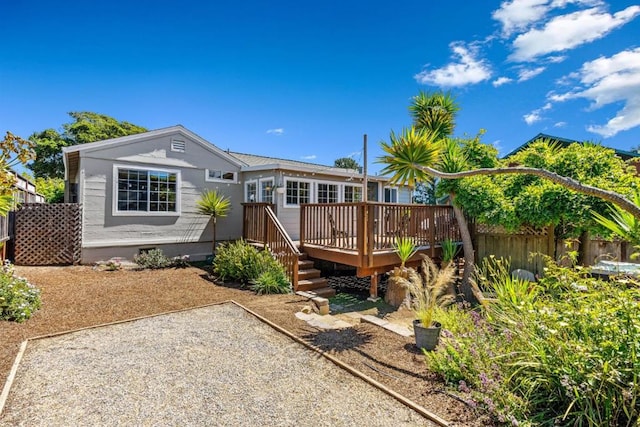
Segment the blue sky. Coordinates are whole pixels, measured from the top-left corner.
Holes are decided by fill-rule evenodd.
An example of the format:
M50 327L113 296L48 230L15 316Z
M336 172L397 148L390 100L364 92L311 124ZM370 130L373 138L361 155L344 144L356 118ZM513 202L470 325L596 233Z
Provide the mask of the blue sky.
M370 171L382 169L374 161L381 153L378 143L410 123L407 107L418 91L449 90L461 105L455 135L473 135L485 128L484 142L495 144L503 155L541 132L572 139L598 141L608 146L627 150L640 144L640 5L629 1L569 0L453 1L257 1L63 1L2 1L0 12L4 23L0 31L0 129L23 136L68 122L67 111L96 111L152 129L181 124L223 149L328 164L340 157L352 156L362 164L362 134L368 134Z

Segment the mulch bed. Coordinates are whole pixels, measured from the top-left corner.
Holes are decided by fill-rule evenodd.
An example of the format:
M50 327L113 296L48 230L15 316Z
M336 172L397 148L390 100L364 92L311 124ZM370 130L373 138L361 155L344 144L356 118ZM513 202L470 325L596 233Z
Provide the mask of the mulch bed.
M303 339L324 350L395 391L414 401L455 425L464 426L481 426L494 425L487 417L447 394L441 381L428 371L423 357L416 349L412 338L404 338L376 326L363 323L344 330L317 330L293 315L309 303L305 299L294 295L279 295L257 296L252 292L237 285L219 285L210 280L208 272L198 268L135 271L129 270L101 271L85 266L69 267L16 267L16 273L25 277L42 290L43 306L31 319L22 324L0 321L0 384L4 384L22 341L27 338L111 322L225 301L234 300Z

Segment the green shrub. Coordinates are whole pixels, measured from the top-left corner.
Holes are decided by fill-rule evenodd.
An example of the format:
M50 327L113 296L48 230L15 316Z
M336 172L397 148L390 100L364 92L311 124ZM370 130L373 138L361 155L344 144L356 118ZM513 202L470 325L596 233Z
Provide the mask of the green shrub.
M259 293L274 293L275 289L280 293L290 291L290 285L283 268L268 250L258 251L254 246L250 245L243 240L224 244L219 247L213 262L214 273L223 281L238 281L244 284L253 282L252 289Z
M259 276L260 272L260 259L258 250L241 239L235 242L230 242L224 243L218 247L213 263L213 269L215 274L223 281L238 281L245 284Z
M134 256L134 262L144 269L160 269L169 267L172 265L172 261L162 253L164 252L160 249L151 249Z
M7 260L0 270L0 319L13 321L22 322L30 318L33 313L41 307L40 290L29 283L23 278L15 277L13 267Z
M278 265L279 268L272 267L268 270L260 274L253 282L251 289L258 294L279 294L291 292L291 286L283 268Z

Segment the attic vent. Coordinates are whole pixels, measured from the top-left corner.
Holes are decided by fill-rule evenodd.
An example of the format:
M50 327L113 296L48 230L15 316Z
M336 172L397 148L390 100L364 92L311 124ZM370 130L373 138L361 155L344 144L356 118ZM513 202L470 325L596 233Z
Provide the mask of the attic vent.
M176 140L172 140L171 143L171 151L175 152L179 152L184 153L185 151L185 143L184 141Z

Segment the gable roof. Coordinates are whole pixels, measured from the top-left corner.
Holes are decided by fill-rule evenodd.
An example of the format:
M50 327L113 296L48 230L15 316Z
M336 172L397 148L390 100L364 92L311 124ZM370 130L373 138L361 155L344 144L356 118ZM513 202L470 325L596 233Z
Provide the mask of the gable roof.
M502 158L507 158L527 148L531 144L536 141L542 139L548 139L558 144L564 148L570 145L575 143L580 144L584 144L584 141L578 141L550 135L542 133L540 133L512 151ZM640 158L640 153L629 151L621 150L609 147L603 146L601 147L608 148L614 150L615 154L623 160L627 160L633 158Z
M207 150L227 160L238 167L244 166L238 159L230 155L225 151L220 149L211 143L181 125L173 126L136 134L89 143L76 145L62 148L64 154L70 153L89 152L106 148L112 145L122 145L144 141L170 135L180 135L186 138L193 140Z

